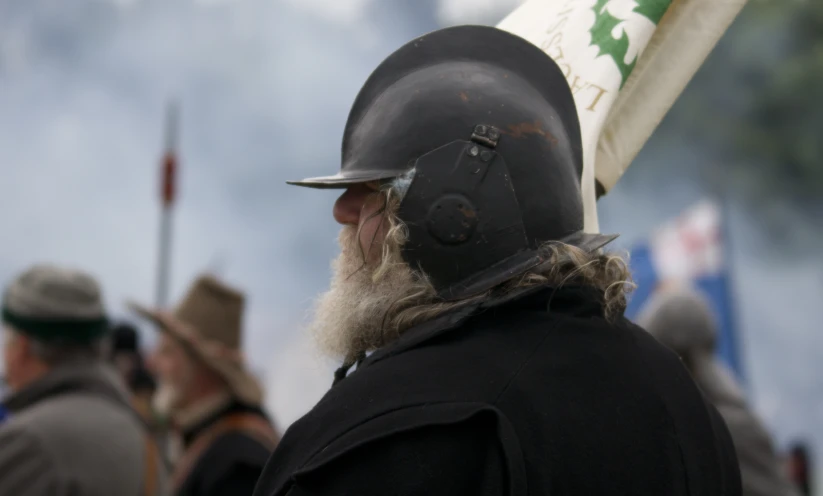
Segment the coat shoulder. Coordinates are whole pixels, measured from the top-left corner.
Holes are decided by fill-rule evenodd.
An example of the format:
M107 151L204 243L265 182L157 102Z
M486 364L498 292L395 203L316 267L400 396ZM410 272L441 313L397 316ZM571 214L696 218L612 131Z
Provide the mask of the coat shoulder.
M0 473L4 474L0 482L0 494L18 494L22 496L33 494L51 494L59 489L60 485L59 480L61 473L52 452L37 433L27 424L16 419L12 419L4 423L0 429ZM37 478L32 478L32 474L37 474Z
M200 457L191 476L201 480L201 485L205 487L219 486L224 481L242 478L247 474L253 485L266 463L270 454L269 450L257 440L242 432L229 432L218 437Z
M362 495L398 493L413 495L463 494L492 495L513 494L508 489L511 482L524 483L522 453L508 421L501 413L490 405L466 403L440 403L398 409L367 420L344 433L326 446L290 475L287 494L331 494L343 487ZM262 486L257 494L284 494L274 488L264 492Z
M143 427L133 413L103 398L84 394L67 394L43 400L17 413L4 424L3 429L22 439L28 440L28 449L39 454L53 466L55 473L63 474L68 478L82 480L88 479L112 487L138 487L142 478L142 470L133 470L144 465L143 453L145 440Z
M10 421L17 423L19 427L43 438L45 443L51 445L80 439L88 441L92 439L118 439L120 444L126 444L131 448L142 445L143 437L143 427L133 412L129 411L127 407L118 405L98 396L83 394L68 394L44 400L20 412Z

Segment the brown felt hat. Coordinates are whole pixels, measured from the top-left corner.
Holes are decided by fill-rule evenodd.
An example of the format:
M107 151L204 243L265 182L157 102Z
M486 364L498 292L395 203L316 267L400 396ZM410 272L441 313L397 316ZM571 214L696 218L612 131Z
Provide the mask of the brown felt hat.
M249 405L258 406L262 404L263 396L262 389L257 380L248 372L242 352L242 322L245 300L243 293L227 286L210 275L201 275L194 282L182 301L172 312L150 308L131 302L127 305L141 315L153 321L162 332L166 332L181 342L192 351L196 358L224 379L233 395L239 400Z

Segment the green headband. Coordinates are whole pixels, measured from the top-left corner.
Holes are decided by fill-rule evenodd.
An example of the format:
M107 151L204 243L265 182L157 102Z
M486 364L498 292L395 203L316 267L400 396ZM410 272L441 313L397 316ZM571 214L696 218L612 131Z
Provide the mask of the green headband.
M22 333L42 341L65 341L79 343L86 343L91 342L103 336L109 330L107 318L103 317L94 319L42 319L17 315L7 308L3 308L2 313L3 321Z

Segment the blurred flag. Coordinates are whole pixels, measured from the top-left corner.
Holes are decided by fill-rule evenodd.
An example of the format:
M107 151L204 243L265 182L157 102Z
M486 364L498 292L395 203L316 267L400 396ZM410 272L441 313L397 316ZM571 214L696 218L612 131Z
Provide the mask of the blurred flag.
M581 185L585 209L585 230L590 233L599 231L595 198L614 186L744 5L747 0L527 0L496 26L532 42L553 58L564 72L574 95L582 128L584 171Z
M737 338L733 313L734 309L728 263L725 259L721 208L712 201L703 201L690 208L677 218L665 224L655 231L648 240L635 246L631 251L631 267L637 288L632 296L626 314L629 319L635 319L645 303L656 288L668 282L688 282L703 292L712 306L718 321L719 329L718 352L721 358L734 372L740 380L744 378L738 353Z

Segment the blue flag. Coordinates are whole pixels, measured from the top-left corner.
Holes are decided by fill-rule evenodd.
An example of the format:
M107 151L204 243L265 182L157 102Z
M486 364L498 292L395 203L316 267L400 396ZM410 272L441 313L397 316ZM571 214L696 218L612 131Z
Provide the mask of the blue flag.
M690 208L679 217L661 226L645 241L634 246L631 252L631 269L637 288L630 300L626 315L630 319L635 319L656 288L669 281L687 282L703 293L711 305L718 322L718 355L742 382L744 378L741 360L739 355L728 261L724 257L725 251L723 247L721 209L714 202L704 201Z

